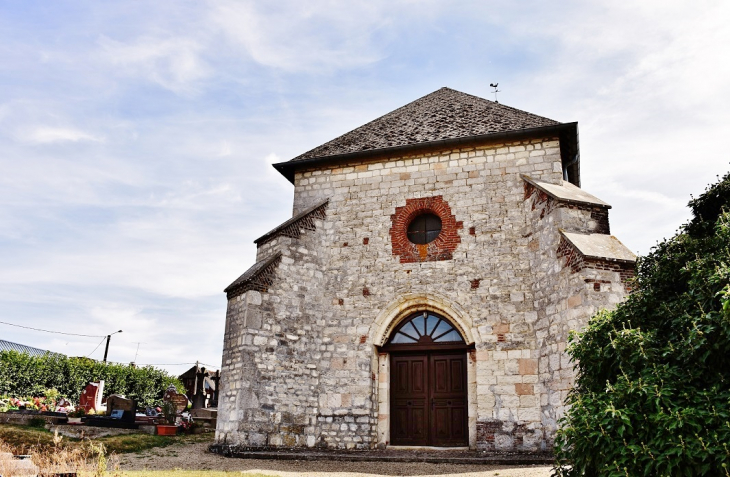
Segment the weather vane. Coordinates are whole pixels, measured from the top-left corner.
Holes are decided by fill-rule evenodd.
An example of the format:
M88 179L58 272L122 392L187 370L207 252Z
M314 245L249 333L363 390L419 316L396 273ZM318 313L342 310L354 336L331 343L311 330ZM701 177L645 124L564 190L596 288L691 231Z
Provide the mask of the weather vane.
M494 88L493 95L494 93L495 98L495 102L498 103L497 97L497 93L502 91L497 89L498 85L498 83L490 83L490 87Z

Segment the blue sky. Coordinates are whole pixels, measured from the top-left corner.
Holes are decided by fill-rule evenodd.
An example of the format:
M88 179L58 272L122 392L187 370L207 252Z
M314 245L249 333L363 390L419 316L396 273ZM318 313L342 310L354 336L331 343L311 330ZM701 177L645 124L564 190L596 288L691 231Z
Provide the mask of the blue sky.
M729 3L718 1L571 2L445 1L189 1L121 2L0 0L0 321L65 332L103 336L121 328L125 332L112 337L109 360L158 364L176 374L196 360L216 367L220 362L226 302L222 289L255 262L253 240L291 215L292 186L269 165L288 159L443 86L491 99L489 82L499 82L501 103L564 122L579 121L583 188L612 204L611 231L634 252L646 253L657 240L670 236L688 218L687 201L730 168L727 142L730 117ZM100 339L48 334L0 324L0 338L71 355L103 357Z

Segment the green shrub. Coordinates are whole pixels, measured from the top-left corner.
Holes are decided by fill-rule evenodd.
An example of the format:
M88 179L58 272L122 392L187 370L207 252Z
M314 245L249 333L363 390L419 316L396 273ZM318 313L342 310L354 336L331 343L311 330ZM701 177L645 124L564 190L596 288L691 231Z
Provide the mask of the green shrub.
M31 418L28 422L28 427L39 428L44 428L46 424L46 420L41 417L33 417L35 418Z
M150 366L139 368L126 365L104 363L82 358L72 358L61 355L47 355L39 357L13 351L1 351L0 356L0 395L21 396L43 396L47 389L56 389L59 395L77 403L79 395L88 382L105 380L104 395L121 394L136 401L141 406L160 405L165 390L171 385L175 385L178 390L182 391L183 387L179 380L164 371Z
M576 362L576 384L566 403L569 407L556 439L556 476L693 476L698 475L729 476L730 450L730 212L730 178L729 174L689 204L694 216L674 237L659 244L637 264L635 291L616 310L597 314L582 333L572 335L568 353Z

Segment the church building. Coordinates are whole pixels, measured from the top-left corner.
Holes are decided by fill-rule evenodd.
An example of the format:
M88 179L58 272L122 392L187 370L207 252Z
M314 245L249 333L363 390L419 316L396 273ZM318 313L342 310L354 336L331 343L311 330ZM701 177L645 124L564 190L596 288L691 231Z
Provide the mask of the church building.
M256 240L257 262L226 288L228 302L216 440L221 445L371 449L395 446L432 446L529 453L551 450L566 396L574 381L573 365L565 352L570 330L580 330L599 309L615 307L628 294L636 257L609 232L609 204L580 189L580 161L577 122L562 123L444 87L275 167L294 187L293 217Z

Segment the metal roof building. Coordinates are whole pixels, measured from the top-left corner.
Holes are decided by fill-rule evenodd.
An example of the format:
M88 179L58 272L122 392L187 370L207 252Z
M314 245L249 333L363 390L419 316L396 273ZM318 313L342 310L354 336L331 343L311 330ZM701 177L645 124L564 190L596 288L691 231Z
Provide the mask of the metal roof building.
M34 356L56 355L60 355L62 354L45 350L24 345L3 340L0 340L0 352L5 351L15 351L21 353L25 353Z

